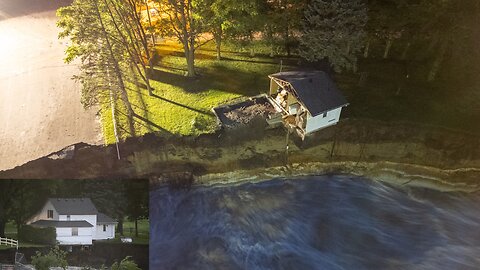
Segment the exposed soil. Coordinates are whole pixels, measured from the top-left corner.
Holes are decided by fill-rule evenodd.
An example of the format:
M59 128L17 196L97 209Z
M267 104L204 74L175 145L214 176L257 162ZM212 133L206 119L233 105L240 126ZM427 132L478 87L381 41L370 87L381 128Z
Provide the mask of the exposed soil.
M55 6L48 0L28 1L19 1L16 5L11 3L18 1L2 0L0 7L5 8L0 15L9 19L0 20L0 170L12 168L43 156L74 143L83 142L91 144L97 144L102 143L102 139L100 125L97 119L97 108L85 110L81 104L81 86L70 78L78 71L76 65L66 65L63 61L67 40L57 40L59 30L56 26L55 8L69 1L57 1ZM53 11L34 13L45 9ZM36 2L31 7L26 2ZM20 16L25 13L29 15Z
M477 135L419 125L359 120L343 120L337 125L323 130L304 142L294 142L295 136L290 136L288 156L286 154L286 132L281 128L261 131L247 128L196 137L159 137L151 134L129 140L119 145L122 159L117 159L115 146L91 146L84 144L79 144L43 158L28 163L12 170L0 172L0 179L24 178L31 179L83 179L90 178L121 179L146 178L163 179L172 186L181 188L198 183L206 184L227 181L257 180L290 175L341 172L366 175L374 179L381 178L398 179L393 181L402 183L415 178L415 183L428 181L437 184L446 185L446 189L471 190L480 190L480 137ZM249 130L250 137L237 135Z
M266 119L270 114L275 113L275 109L268 101L265 97L259 97L261 98L256 98L235 104L225 106L214 109L219 118L221 123L225 128L229 129L233 129L241 126L250 124L253 121L259 119Z

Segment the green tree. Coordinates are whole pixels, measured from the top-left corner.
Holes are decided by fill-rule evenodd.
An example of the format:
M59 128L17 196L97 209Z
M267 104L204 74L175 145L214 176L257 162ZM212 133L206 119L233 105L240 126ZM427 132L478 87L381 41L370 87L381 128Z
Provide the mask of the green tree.
M161 32L169 36L175 36L182 45L187 65L187 77L196 77L195 66L195 51L198 45L200 36L203 30L203 27L198 12L197 2L194 0L155 0L159 10Z
M266 10L267 22L265 28L265 36L270 44L272 52L271 55L275 54L275 46L282 46L287 55L290 55L292 51L292 47L297 43L297 37L296 33L300 32L301 23L303 16L303 12L307 1L303 0L269 0L271 1L266 1L267 11Z
M9 216L15 223L18 231L22 225L24 225L34 214L38 212L50 195L50 194L54 193L57 188L57 181L49 180L35 181L37 180L16 180L13 184L17 186L16 190L17 190L14 200L10 203L10 211Z
M221 46L226 36L235 31L235 28L241 27L240 18L249 18L258 14L258 5L256 0L234 1L236 0L199 0L197 3L199 18L201 19L204 31L211 33L215 42L216 48L217 60L221 60ZM241 20L245 23L246 21Z
M15 180L2 180L0 183L0 237L5 237L5 226L9 219L9 213L11 210L11 206L13 202L17 198L15 198L19 193L19 189L17 185L15 185Z
M126 196L127 200L126 213L129 220L134 221L135 227L135 236L138 237L138 220L148 218L149 214L149 209L148 205L149 201L149 195L148 191L149 189L149 185L148 181L140 180L142 181L135 181L133 180L126 183Z
M129 131L131 135L135 137L134 118L136 114L129 99L127 82L138 77L144 81L150 95L152 91L149 81L149 72L152 68L152 53L147 41L147 37L140 18L138 2L134 0L123 1L117 0L88 0L84 1L76 0L69 6L61 8L56 12L59 18L58 25L62 30L58 38L69 38L71 43L66 52L66 62L69 63L77 59L81 60L80 73L74 77L82 83L82 103L87 107L104 102L110 102L109 96L115 101L120 100L127 113Z
M300 55L309 61L313 61L327 59L338 73L343 70L355 70L357 61L356 55L361 49L366 36L365 27L367 20L367 8L365 4L362 0L343 1L344 0L313 0L305 9L305 19L302 26L302 33L300 39Z
M5 224L11 220L16 222L17 229L22 225L34 214L39 210L39 208L45 201L51 193L55 190L56 186L53 181L18 180L2 180L0 183L0 236L5 237Z
M118 233L123 235L123 223L127 215L127 203L128 205L127 196L128 192L127 187L127 181L106 181L102 180L92 181L83 181L82 196L91 198L94 203L97 207L99 211L115 219L118 223ZM148 190L144 190L145 193L148 193Z

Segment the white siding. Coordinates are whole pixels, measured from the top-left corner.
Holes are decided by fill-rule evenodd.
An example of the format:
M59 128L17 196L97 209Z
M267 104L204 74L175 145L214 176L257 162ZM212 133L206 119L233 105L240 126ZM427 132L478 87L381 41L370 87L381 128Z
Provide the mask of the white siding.
M115 238L115 224L105 224L106 226L106 231L103 231L103 224L98 224L96 227L97 232L95 237L94 240L100 240L111 239Z
M335 124L339 121L342 108L341 107L327 112L327 116L323 118L323 114L313 117L309 114L308 113L307 120L306 129L306 133L310 133L319 129L330 126Z
M56 238L60 245L91 245L92 243L92 232L91 228L87 227L80 227L82 228L78 228L78 235L76 236L72 236L72 228L56 228L56 232L57 236Z
M97 216L95 215L70 215L70 220L73 221L86 221L92 225L94 227L89 228L91 231L91 235L94 239L95 237L96 232ZM60 221L67 221L67 215L60 215L59 218Z
M27 223L27 224L31 224L32 223L39 220L59 220L59 216L57 212L53 206L50 202L51 201L47 201L47 202L40 212L38 213L30 219ZM53 219L49 219L47 214L48 210L53 210Z

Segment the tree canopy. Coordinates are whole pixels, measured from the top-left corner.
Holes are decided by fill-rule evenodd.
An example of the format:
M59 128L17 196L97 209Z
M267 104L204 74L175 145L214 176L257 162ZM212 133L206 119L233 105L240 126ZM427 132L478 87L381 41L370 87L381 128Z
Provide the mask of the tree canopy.
M328 59L336 71L347 70L355 70L357 63L357 54L363 46L366 35L365 26L367 22L367 8L365 3L361 0L346 1L338 0L329 1L323 0L314 0L307 6L304 14L305 18L302 28L302 34L300 38L300 42L301 46L300 55L310 61Z

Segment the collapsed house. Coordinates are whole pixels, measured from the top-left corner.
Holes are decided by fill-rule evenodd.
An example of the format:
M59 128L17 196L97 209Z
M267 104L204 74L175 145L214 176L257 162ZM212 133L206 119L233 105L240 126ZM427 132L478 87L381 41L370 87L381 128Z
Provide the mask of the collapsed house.
M329 126L335 125L339 121L342 108L347 106L348 102L338 89L335 84L325 72L319 71L287 71L269 75L270 80L270 89L269 94L270 100L276 109L282 113L285 125L298 133L303 138L309 134Z
M234 104L224 105L213 109L218 118L220 123L224 128L231 129L240 125L246 125L250 121L256 117L263 117L270 127L273 127L283 123L288 129L296 133L303 139L308 135L324 128L337 124L340 119L342 108L348 105L347 101L331 79L325 72L319 71L288 71L269 75L270 81L270 88L268 94L264 94L259 96L251 97L246 101L239 102Z

